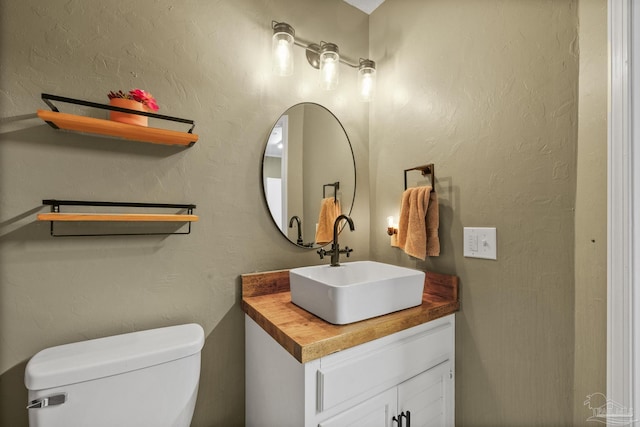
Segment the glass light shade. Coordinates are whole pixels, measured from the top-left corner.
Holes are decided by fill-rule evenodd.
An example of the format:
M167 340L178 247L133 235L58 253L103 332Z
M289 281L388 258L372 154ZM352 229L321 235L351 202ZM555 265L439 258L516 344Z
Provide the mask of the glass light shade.
M375 92L376 80L376 73L375 62L370 60L361 60L360 63L358 73L358 84L359 96L362 101L368 102L372 99Z
M328 90L332 90L337 87L339 79L339 53L338 46L332 43L325 43L321 45L320 60L320 84L323 89Z
M292 75L294 66L293 59L294 31L292 27L285 23L274 23L273 27L274 33L272 39L272 50L273 70L276 75L283 76L288 76Z

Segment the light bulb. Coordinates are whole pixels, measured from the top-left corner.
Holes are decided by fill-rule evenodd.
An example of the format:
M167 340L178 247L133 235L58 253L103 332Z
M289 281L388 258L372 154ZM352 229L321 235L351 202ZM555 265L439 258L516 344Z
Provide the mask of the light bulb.
M274 55L275 62L275 66L278 74L282 76L291 75L293 70L292 58L292 54L289 43L285 40L280 39L282 40L278 40L277 45L275 49L275 57Z

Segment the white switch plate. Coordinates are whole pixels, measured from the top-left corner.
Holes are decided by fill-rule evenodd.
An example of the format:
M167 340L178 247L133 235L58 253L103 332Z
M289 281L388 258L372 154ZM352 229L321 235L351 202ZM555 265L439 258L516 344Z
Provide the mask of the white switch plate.
M464 240L463 244L465 257L478 258L497 260L497 247L496 228L484 227L464 227Z

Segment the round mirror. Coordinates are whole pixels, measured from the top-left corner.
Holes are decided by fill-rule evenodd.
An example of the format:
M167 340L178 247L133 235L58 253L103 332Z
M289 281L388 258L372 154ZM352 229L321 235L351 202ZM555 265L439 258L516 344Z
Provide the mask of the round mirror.
M263 184L263 193L274 222L288 240L300 247L316 248L326 245L326 241L316 242L316 233L322 206L329 198L340 207L340 212L350 215L355 196L355 162L351 145L347 135L341 123L328 109L316 103L300 103L286 110L273 127L265 146L262 168Z

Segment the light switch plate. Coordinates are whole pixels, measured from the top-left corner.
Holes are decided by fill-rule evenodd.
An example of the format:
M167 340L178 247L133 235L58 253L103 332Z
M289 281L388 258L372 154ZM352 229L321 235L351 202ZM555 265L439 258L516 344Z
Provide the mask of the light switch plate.
M464 227L464 240L463 244L465 257L478 258L497 260L497 248L496 227Z

